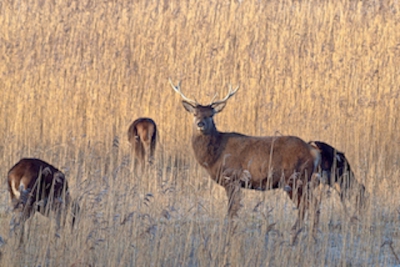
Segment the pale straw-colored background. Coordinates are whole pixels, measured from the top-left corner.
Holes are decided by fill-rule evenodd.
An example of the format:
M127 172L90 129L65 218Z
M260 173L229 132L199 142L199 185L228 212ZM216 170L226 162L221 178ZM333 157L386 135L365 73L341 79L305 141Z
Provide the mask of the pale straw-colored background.
M0 227L2 239L0 266L387 266L400 265L400 125L400 5L398 1L316 1L153 1L7 1L0 2L0 164L2 172ZM215 119L218 130L239 132L251 135L295 135L307 140L322 140L345 152L359 181L364 183L370 195L370 204L365 214L353 220L345 216L336 191L323 187L321 223L315 239L307 229L301 233L297 244L289 246L290 228L296 218L294 207L283 191L259 192L246 191L234 234L229 235L225 220L227 199L223 190L212 182L194 158L190 143L192 118L181 105L181 100L168 83L169 76L176 83L182 79L182 92L206 105L216 93L223 98L230 84L242 87ZM11 216L6 180L7 172L22 157L38 157L60 168L66 175L71 186L71 194L81 202L82 215L78 228L72 233L66 228L56 238L53 221L37 214L30 222L25 244L17 250L17 238L9 236L8 229ZM156 121L160 133L155 166L142 176L134 174L126 132L131 122L139 116L148 116Z

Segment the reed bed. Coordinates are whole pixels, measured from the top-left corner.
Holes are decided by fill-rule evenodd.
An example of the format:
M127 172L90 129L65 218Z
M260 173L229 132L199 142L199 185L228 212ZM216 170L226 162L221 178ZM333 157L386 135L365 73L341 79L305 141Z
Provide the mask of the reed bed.
M66 227L56 234L54 221L37 214L27 224L29 228L22 246L18 247L17 238L8 232L11 214L6 182L1 184L0 235L0 266L400 266L400 137L399 133L400 113L400 7L397 0L379 1L205 1L197 3L185 1L7 1L0 2L0 115L0 164L4 178L9 168L22 157L38 157L62 169L71 185L71 193L82 205L80 222L72 232ZM290 244L290 229L296 218L294 207L282 190L266 192L245 191L243 206L233 229L226 220L227 199L224 191L212 182L195 160L190 145L192 118L186 114L176 93L170 88L168 77L175 82L182 80L182 92L206 105L216 95L225 96L229 84L242 87L215 119L218 130L239 132L251 135L295 135L307 140L322 140L345 152L359 181L364 183L370 196L368 210L353 220L345 215L335 190L322 187L321 221L316 237L305 228L294 245ZM127 135L129 124L141 115L154 118L159 130L159 142L155 166L139 175L133 167Z

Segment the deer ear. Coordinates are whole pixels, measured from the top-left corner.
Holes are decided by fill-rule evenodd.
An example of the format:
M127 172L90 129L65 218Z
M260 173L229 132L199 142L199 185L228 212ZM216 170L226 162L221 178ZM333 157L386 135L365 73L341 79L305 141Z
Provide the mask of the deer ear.
M220 103L212 104L211 107L213 108L214 112L214 114L218 113L222 111L226 105L226 102L224 102Z
M195 114L195 106L188 102L184 100L183 99L182 103L185 109L192 114Z

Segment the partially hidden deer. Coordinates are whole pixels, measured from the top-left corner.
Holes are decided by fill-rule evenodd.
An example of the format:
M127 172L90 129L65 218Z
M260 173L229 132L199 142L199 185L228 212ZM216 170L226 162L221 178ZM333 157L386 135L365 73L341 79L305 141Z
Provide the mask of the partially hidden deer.
M214 101L208 105L202 105L188 98L181 92L180 83L176 86L169 80L174 91L181 95L183 105L186 111L192 114L194 118L192 138L192 146L196 160L208 173L215 182L224 187L228 198L228 214L229 218L236 216L240 206L241 188L257 190L285 189L290 198L298 208L298 217L292 229L294 230L304 222L305 213L312 205L315 212L315 217L314 225L318 223L318 203L312 194L314 173L319 165L320 159L320 154L318 150L298 137L292 136L267 136L255 137L233 132L221 132L217 130L213 117L224 109L228 100L238 91L239 87L233 90L230 86L227 96L220 101Z
M347 213L345 202L345 200L350 201L351 197L355 196L355 201L356 211L365 208L367 199L365 185L357 180L352 170L349 162L344 153L338 150L332 146L324 142L318 141L310 141L309 144L319 150L321 155L321 161L320 165L322 178L329 186L334 188L335 183L339 185L339 194L343 207Z
M49 216L50 212L54 211L57 223L57 227L60 228L61 224L65 224L66 213L71 206L72 216L72 226L75 222L75 219L78 214L80 209L77 202L72 202L69 191L67 181L64 174L58 169L46 162L36 158L23 158L12 167L8 173L8 187L14 212L18 213L13 216L12 224L22 227L22 233L24 228L24 223L37 211L46 216ZM20 237L22 242L23 236Z
M151 164L153 163L157 140L157 127L155 122L150 118L138 118L131 124L128 130L128 139L131 144L135 159L135 167L140 166L142 171L145 169L146 163Z

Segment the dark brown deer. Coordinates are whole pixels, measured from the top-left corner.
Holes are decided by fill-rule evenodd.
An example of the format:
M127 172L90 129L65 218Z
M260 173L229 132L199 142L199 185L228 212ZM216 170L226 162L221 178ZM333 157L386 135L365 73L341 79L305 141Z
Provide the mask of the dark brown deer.
M138 118L131 124L128 130L128 139L132 146L132 150L134 151L135 159L135 166L137 166L137 161L139 161L142 170L144 170L146 163L146 157L148 163L151 164L153 163L156 146L157 138L157 127L155 123L152 119L148 118Z
M322 173L322 176L326 178L326 182L329 186L333 187L336 182L339 185L340 189L339 195L342 203L345 208L345 199L350 200L351 196L355 194L356 200L356 205L357 209L365 207L366 197L365 187L362 183L358 182L344 153L339 151L335 148L328 144L320 141L310 141L309 144L319 150L321 155L321 161L320 165Z
M8 187L14 211L19 211L19 215L17 219L13 218L13 222L17 225L21 225L23 230L25 221L36 211L37 211L48 217L50 210L56 211L57 228L59 228L61 223L61 218L65 218L62 213L68 210L68 207L72 204L73 224L75 221L75 217L79 211L79 206L77 203L71 203L71 198L68 189L68 184L63 173L53 166L39 159L33 158L23 158L10 169L8 173Z
M254 137L232 132L218 132L212 117L223 110L229 98L237 92L238 88L233 91L231 87L225 98L204 106L188 98L181 92L180 83L176 86L169 80L173 89L182 97L184 108L194 116L192 143L193 150L198 163L207 170L212 179L225 188L229 200L228 209L228 217L236 216L240 205L240 188L259 190L266 190L284 188L299 210L299 215L293 229L303 223L306 210L311 203L317 212L317 201L312 195L313 184L312 180L313 174L319 164L319 151L296 136L276 136ZM318 223L318 215L316 211L314 223Z

